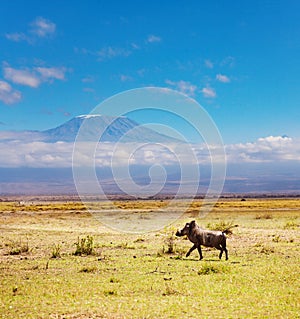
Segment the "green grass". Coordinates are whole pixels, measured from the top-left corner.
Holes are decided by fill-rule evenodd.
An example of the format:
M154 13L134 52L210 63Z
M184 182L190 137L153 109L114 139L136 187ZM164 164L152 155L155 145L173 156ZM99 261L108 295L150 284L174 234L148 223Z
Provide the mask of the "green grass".
M173 236L175 230L191 219L188 214L172 226L155 233L132 235L110 231L86 214L72 214L71 210L53 213L48 203L49 211L37 212L25 215L10 207L10 211L0 212L0 283L1 287L0 310L1 318L81 318L262 318L299 318L299 275L300 271L299 260L300 255L299 240L300 203L295 201L273 200L247 202L229 201L220 202L211 214L202 219L193 217L201 226L233 223L239 225L228 238L229 261L218 260L218 250L203 248L203 260L199 261L198 252L194 251L189 258L183 257L192 244L187 240ZM15 255L10 255L11 243L16 246L25 244L30 248ZM83 253L74 255L78 245L87 249L92 246L93 254ZM265 209L272 210L272 218L255 218L264 215ZM61 258L51 258L54 253ZM130 202L125 203L130 208ZM143 205L139 202L134 205Z

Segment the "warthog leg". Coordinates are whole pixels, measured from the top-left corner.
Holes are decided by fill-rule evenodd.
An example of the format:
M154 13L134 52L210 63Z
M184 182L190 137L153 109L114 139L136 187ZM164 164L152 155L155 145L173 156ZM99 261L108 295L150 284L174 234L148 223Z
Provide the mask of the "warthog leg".
M220 249L219 259L223 258L222 257L223 251L225 251L226 260L228 260L228 252L226 248L227 247L220 244L218 247L216 247L219 251Z
M225 254L226 258L227 261L228 259L228 251L226 247L224 247Z
M222 258L223 250L221 247L220 250L219 259L221 259Z
M198 247L197 246L195 243L189 250L186 255L186 257L190 257L189 256L193 250L194 250Z
M200 256L200 260L202 260L203 259L201 247L199 244L197 248Z
M189 257L192 251L193 251L197 248L198 251L200 256L200 260L203 259L201 247L200 245L194 244L187 253L186 256L187 257Z

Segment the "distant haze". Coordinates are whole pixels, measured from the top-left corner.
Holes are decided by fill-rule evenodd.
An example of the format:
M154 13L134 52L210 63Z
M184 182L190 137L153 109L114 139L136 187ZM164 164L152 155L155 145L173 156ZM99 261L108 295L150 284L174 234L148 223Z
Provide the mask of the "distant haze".
M114 194L121 193L114 180L111 165L112 155L117 165L127 165L134 182L145 186L149 181L149 170L152 165L161 165L165 167L166 173L166 183L161 193L176 193L181 180L180 165L176 156L176 148L181 146L182 141L159 133L146 127L140 126L137 122L125 117L116 118L97 115L90 116L78 116L55 128L44 131L25 131L21 132L7 131L0 132L1 139L0 144L3 155L0 160L0 194L75 194L76 190L72 175L72 160L73 144L83 121L87 121L89 128L83 135L87 143L98 141L98 132L104 131L95 151L95 165L99 181L105 192ZM251 143L224 145L227 156L227 175L223 192L228 193L282 193L291 194L300 193L300 169L299 165L300 151L298 141L286 136L274 137L270 136ZM199 193L205 193L209 185L211 173L209 149L205 144L190 144L197 163L188 158L184 159L186 165L199 165L200 177L198 188ZM126 154L130 146L134 145L136 150L134 154ZM116 141L123 141L118 147L118 152L114 153ZM125 156L130 156L129 163ZM190 179L191 185L196 182ZM190 190L187 184L186 191Z

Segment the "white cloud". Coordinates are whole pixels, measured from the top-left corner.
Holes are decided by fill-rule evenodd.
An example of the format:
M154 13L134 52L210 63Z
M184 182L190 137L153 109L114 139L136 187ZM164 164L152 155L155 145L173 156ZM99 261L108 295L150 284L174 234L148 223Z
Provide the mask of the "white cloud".
M158 181L164 182L164 174L170 171L169 179L166 186L174 190L173 186L179 183L187 192L193 182L201 183L206 191L204 185L210 183L212 163L216 164L214 168L218 169L218 164L224 164L224 158L217 155L222 153L220 146L208 146L204 144L190 145L172 145L125 143L102 143L95 149L94 143L82 143L77 152L75 162L72 162L73 150L73 143L60 142L52 143L25 141L24 136L20 136L19 140L5 141L5 132L0 132L0 152L6 156L0 156L0 168L24 168L28 167L41 168L85 168L93 166L98 169L104 168L103 172L109 172L107 177L101 178L101 185L112 185L115 181L128 189L132 176L135 181L147 184L150 178L153 185ZM299 190L299 180L300 140L284 137L276 137L270 136L265 138L261 138L251 143L245 143L225 145L228 168L228 173L224 190L230 192L239 192L267 190ZM87 191L90 175L80 175L83 180L78 182L86 183L83 190ZM200 180L194 171L200 164ZM91 192L95 191L96 186L92 185ZM59 176L57 182L63 183ZM12 136L7 131L8 139ZM113 178L109 176L112 170ZM89 156L92 150L93 157ZM10 185L3 183L4 187ZM212 159L211 154L216 154ZM54 179L59 175L53 175Z
M234 67L235 63L235 58L231 56L229 56L225 58L221 61L220 65L223 66Z
M83 91L89 93L94 93L95 91L95 89L89 87L85 87L84 89L83 87Z
M149 35L146 42L149 43L156 43L161 42L162 39L158 36L154 35Z
M21 32L16 32L14 33L7 33L5 36L8 40L16 42L27 41L29 40L27 35Z
M83 80L80 80L84 83L91 83L95 82L95 78L92 76L87 76L81 79Z
M78 54L88 55L97 57L98 62L99 61L103 61L108 60L119 57L126 57L130 56L135 48L133 46L129 49L120 47L106 46L97 51L91 50L84 48L80 48L74 47L74 52Z
M215 66L214 65L212 61L207 59L207 60L204 61L206 67L210 69L211 69Z
M4 70L4 75L5 79L13 82L14 83L32 87L32 88L36 88L40 85L41 81L38 76L31 71L27 69L15 69L5 65Z
M9 83L0 80L0 100L6 104L12 104L16 103L20 101L22 96L20 92L16 90L13 89Z
M216 93L214 89L209 87L206 87L202 89L201 92L202 92L204 97L209 98L214 98L216 97Z
M97 55L99 60L101 61L107 59L111 59L117 57L125 57L129 56L132 52L129 50L123 48L115 47L108 46L103 48L95 54Z
M194 96L197 89L197 86L190 83L191 82L181 80L177 82L172 81L170 80L166 80L165 83L173 87L177 90L189 96Z
M49 144L41 142L27 142L27 143L15 141L4 143L0 143L1 152L5 152L6 156L0 159L0 167L70 167L72 162L72 157L73 143L64 143L60 142L54 143Z
M36 67L32 69L25 68L21 69L16 69L9 66L8 64L4 63L3 72L4 70L4 77L5 79L14 83L35 88L39 87L42 82L48 82L54 80L64 80L67 69L63 67Z
M133 78L132 77L127 75L121 74L120 77L121 82L125 82L133 80Z
M30 32L36 35L41 38L47 37L52 35L55 33L56 29L56 24L51 21L42 17L38 17L29 25L31 25L31 29Z
M47 80L49 79L53 79L64 80L65 78L66 68L62 67L61 68L57 67L52 67L48 68L44 67L38 67L34 69L41 75L43 79Z
M46 38L54 35L56 31L56 24L49 20L42 17L37 17L36 19L29 24L29 29L25 32L17 32L7 33L5 36L8 40L16 42L26 41L30 44L33 44L37 39L42 38Z
M94 143L85 142L76 147L80 150L76 152L76 160L72 163L73 149L73 143L61 142L51 143L47 143L40 141L29 141L33 136L28 135L27 137L15 135L20 138L16 140L11 140L14 135L7 132L0 133L1 137L0 147L1 153L6 155L0 158L0 167L52 167L54 168L78 166L89 166L94 163L99 167L111 167L112 163L116 167L120 166L137 165L169 165L178 164L178 153L180 156L182 164L195 164L195 160L191 156L187 156L184 147L171 145L164 146L157 144L120 143L116 145L115 143L100 143L96 149L95 158L91 161L90 157L86 156L90 149L94 149Z
M144 48L147 43L157 43L162 41L163 40L159 37L154 35L149 35L143 44L135 43L137 42L132 42L129 44L122 46L118 47L109 45L101 48L100 50L93 50L85 48L74 47L74 52L78 54L88 55L96 57L98 61L103 61L112 59L120 57L125 57L125 58L131 55L135 52ZM143 46L144 43L144 47Z
M217 74L216 77L217 80L223 83L229 83L230 81L229 77L225 76L227 75Z
M268 136L270 137L260 138L256 141L251 143L244 143L228 145L227 144L226 149L227 157L229 162L274 162L292 160L300 161L300 140L294 139L287 137L283 136Z
M275 144L282 146L282 142L284 144L292 142L292 138L291 138L287 136L270 136L263 138L259 138L258 141L260 143Z
M117 145L114 143L100 143L96 149L95 159L91 161L86 150L94 149L95 144L87 142L78 148L81 152L76 159L76 165L90 165L95 160L96 165L100 167L109 167L112 165L121 166L133 164L140 165L176 165L180 163L185 165L204 164L210 165L212 161L216 163L223 160L222 156L218 157L218 154L222 154L221 146L212 145L208 146L204 144L184 145L169 144L165 145L156 144L120 143ZM36 132L28 132L27 136L19 132L0 132L0 152L6 156L0 157L0 167L72 167L73 143L61 142L51 143L47 143L40 141L34 141ZM265 138L261 138L251 143L244 143L224 145L228 164L258 163L273 163L277 164L280 162L286 163L300 161L300 140L287 137L274 136L270 136ZM216 158L211 158L211 154L215 154Z
M228 164L239 163L239 164L246 163L275 163L293 161L300 161L300 139L293 139L289 137L281 136L268 136L270 137L260 138L254 142L250 142L224 145L227 161ZM205 145L198 144L193 146L195 152L200 163L210 163L210 157L209 148ZM214 147L218 148L218 146L209 146Z
M131 43L131 47L136 50L139 50L140 49L140 45L139 45L135 43Z

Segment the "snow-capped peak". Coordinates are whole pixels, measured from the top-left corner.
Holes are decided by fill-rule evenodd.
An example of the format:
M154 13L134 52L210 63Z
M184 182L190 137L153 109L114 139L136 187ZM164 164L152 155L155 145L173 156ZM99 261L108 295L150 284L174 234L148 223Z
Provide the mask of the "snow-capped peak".
M82 115L76 116L76 118L87 119L96 117L100 117L103 115L97 114L88 114L86 115Z

